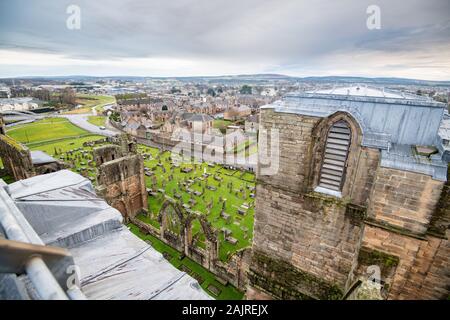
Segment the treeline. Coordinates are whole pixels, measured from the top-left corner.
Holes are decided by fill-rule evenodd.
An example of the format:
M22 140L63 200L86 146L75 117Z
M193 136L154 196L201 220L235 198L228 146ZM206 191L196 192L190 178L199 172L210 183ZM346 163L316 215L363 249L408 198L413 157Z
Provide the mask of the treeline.
M49 90L45 89L33 90L30 88L11 88L11 97L31 97L44 101L49 101L51 98L51 94Z
M76 105L76 91L71 88L64 88L57 97L57 100L62 104L73 105L71 106Z
M252 87L248 85L243 85L240 90L240 94L250 94L248 95L252 94Z
M76 92L72 88L68 87L53 93L46 89L33 90L29 88L11 88L11 97L32 97L39 100L44 101L44 105L46 106L61 107L72 106L76 105Z
M138 99L145 98L148 96L144 93L127 93L123 94L119 94L115 95L115 97L117 101L121 100Z

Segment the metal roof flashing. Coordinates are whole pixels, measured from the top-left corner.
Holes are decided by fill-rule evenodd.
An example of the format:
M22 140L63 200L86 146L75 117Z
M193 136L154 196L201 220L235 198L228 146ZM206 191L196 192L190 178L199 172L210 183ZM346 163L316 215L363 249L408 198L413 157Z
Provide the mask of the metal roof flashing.
M315 92L290 93L282 99L261 107L262 110L272 109L274 112L295 114L321 118L328 117L337 112L347 112L358 122L363 134L362 145L383 150L389 149L392 144L427 145L435 145L445 108L445 104L429 100L419 96L406 95L401 93L391 93L387 97L347 95ZM375 92L384 92L379 90Z
M447 180L447 169L448 165L447 162L442 159L442 153L435 153L428 156L419 154L416 150L416 146L408 145L403 145L393 144L389 150L382 150L380 166L390 168L419 173L431 176L435 180L446 182Z

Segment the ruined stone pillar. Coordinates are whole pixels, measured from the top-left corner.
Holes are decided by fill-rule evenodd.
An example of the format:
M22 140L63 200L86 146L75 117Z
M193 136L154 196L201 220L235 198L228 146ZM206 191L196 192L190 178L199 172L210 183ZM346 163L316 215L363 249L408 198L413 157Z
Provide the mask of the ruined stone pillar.
M184 251L187 256L189 256L189 247L192 243L192 229L190 225L189 226L184 228L184 236L185 234L184 241Z
M5 123L3 117L2 113L1 115L0 113L0 134L5 135L6 135L6 130Z

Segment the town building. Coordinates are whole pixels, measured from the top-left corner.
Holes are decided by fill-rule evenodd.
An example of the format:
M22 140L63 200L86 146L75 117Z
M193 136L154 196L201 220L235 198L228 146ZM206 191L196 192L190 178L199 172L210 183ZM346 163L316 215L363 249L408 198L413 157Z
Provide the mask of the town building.
M19 98L0 98L0 111L26 111L36 109L40 106L30 97L21 97Z
M232 120L232 121L244 118L250 115L251 113L251 108L246 105L241 105L239 106L234 106L227 109L224 113L224 119L227 120Z
M192 115L186 119L187 125L187 127L191 130L196 133L203 133L210 132L210 131L213 127L213 123L214 119L210 116L206 114L194 114Z

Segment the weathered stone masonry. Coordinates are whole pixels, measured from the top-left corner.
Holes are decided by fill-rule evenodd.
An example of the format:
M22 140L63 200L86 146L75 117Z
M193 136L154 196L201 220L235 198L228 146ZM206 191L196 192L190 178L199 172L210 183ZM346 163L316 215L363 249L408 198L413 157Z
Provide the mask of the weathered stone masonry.
M6 135L6 128L5 123L3 117L2 113L1 115L0 113L0 135Z
M7 174L17 180L25 179L33 176L36 174L33 165L29 149L13 139L5 135L0 134L0 157L2 161Z
M370 265L380 266L384 297L390 299L440 299L448 297L450 281L448 227L450 218L448 184L422 173L382 167L380 149L362 146L363 134L358 121L354 119L350 113L338 111L326 117L309 116L296 113L277 112L271 107L262 109L261 124L268 130L279 129L280 143L279 171L274 175L265 176L258 173L252 262L248 276L250 284L246 294L249 299L265 298L292 299L340 299L358 277L365 275ZM340 120L345 120L351 128L351 143L346 164L345 176L341 198L316 191L328 130L331 125Z
M145 184L143 159L141 155L136 153L136 148L134 143L128 139L127 135L123 135L117 142L117 145L113 144L94 148L94 158L98 166L97 189L97 193L101 196L112 206L117 209L123 214L126 221L131 217L135 217L136 215L147 211L147 196Z
M280 168L275 176L258 176L255 222L255 232L253 246L252 277L262 274L271 274L270 268L273 263L261 264L259 260L263 257L277 260L279 263L284 262L284 269L290 266L293 274L300 272L305 275L306 288L316 288L316 290L302 290L302 285L283 280L283 276L290 273L286 271L277 273L276 279L261 279L260 283L276 283L272 286L277 286L278 281L284 282L283 288L291 287L278 298L296 298L309 295L314 298L337 297L339 292L345 287L355 262L355 254L359 249L362 232L362 224L354 222L346 213L348 201L338 200L313 192L308 182L311 178L307 169L314 164L311 155L314 128L321 119L289 114L277 114L270 110L262 112L261 118L266 128L277 127L280 131ZM270 269L255 270L253 266L263 266ZM357 198L364 198L359 193Z
M65 168L65 164L50 157L50 161L43 161L39 159L44 153L40 152L37 158L37 161L33 161L32 153L26 146L6 135L5 129L2 125L0 116L0 158L4 166L3 173L8 175L16 181L29 178L35 175L44 174L61 170Z

